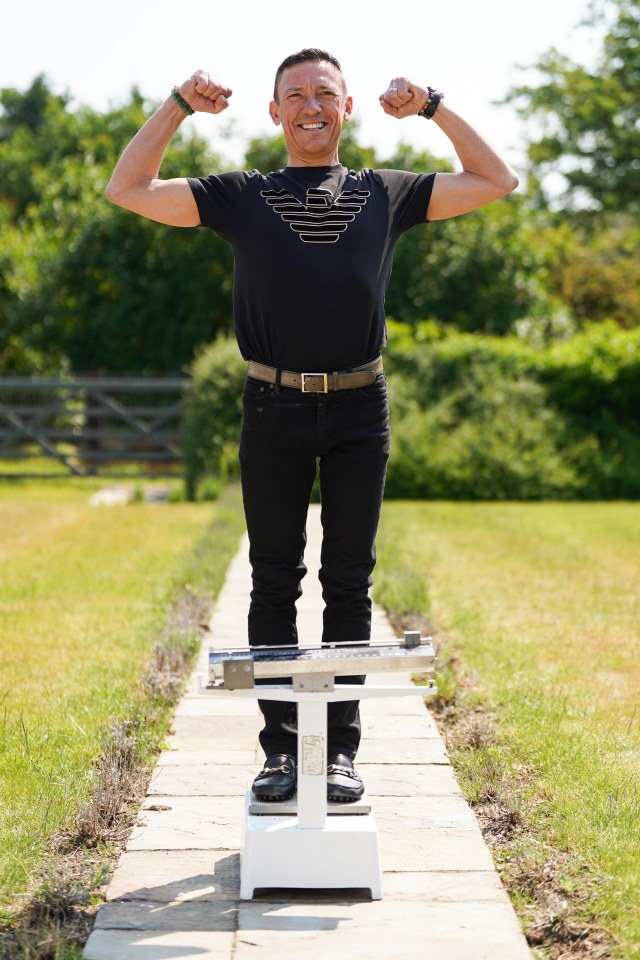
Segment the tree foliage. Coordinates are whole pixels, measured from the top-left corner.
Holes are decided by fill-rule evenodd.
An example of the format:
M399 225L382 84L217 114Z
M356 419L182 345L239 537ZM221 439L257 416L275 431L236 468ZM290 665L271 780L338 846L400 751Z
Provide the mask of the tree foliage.
M135 90L128 104L101 115L85 107L71 112L67 99L53 94L39 76L25 94L5 89L0 95L3 113L0 119L0 209L6 242L1 259L0 307L3 333L0 366L5 372L55 372L64 368L79 371L178 373L192 362L197 345L210 341L218 330L229 328L231 309L231 255L227 245L208 231L172 230L111 206L102 194L119 154L147 118L150 108ZM166 176L205 174L222 166L202 138L177 136L172 143L163 168Z
M591 15L580 27L597 32L601 39L594 65L589 67L576 63L555 49L548 50L535 66L538 82L514 88L508 99L517 104L529 131L529 193L538 226L532 241L541 265L539 276L551 299L562 306L578 328L591 321L613 320L623 327L637 326L640 321L640 260L636 254L640 245L640 124L637 117L640 98L640 0L592 0ZM554 196L551 192L561 180L566 185L563 194Z
M565 205L576 207L588 205L597 209L637 213L640 208L640 125L638 121L638 105L640 98L640 0L601 0L588 23L606 31L596 63L592 69L574 62L556 49L549 50L535 66L543 82L517 87L511 92L510 99L519 103L521 114L540 123L542 132L533 135L528 150L532 171L540 178L551 169L563 174L568 184Z

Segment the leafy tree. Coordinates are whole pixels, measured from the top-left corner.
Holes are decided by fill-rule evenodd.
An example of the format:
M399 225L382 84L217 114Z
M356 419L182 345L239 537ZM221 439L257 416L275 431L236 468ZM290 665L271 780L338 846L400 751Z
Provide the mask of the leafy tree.
M515 195L464 216L437 222L410 231L399 241L386 300L387 312L401 322L412 323L426 316L444 325L466 331L477 331L502 335L517 328L518 322L525 319L536 322L552 317L558 308L549 299L539 280L543 259L532 243L535 227L532 212L522 197ZM451 172L451 163L401 143L394 154L380 166L424 172ZM554 325L546 319L543 323L549 331Z
M547 317L555 309L539 279L542 260L530 241L534 230L529 209L520 197L513 197L462 217L432 223L411 231L402 238L398 246L386 300L387 310L395 319L410 323L427 316L445 325L469 332L477 331L501 335L513 331L520 320Z
M114 208L88 221L69 249L60 251L52 260L47 274L26 305L39 319L29 338L38 346L47 343L63 352L74 371L159 374L183 372L192 363L198 346L209 342L218 330L229 328L231 309L231 258L228 246L208 231L178 231Z
M511 91L509 99L518 103L521 114L541 123L542 133L533 135L528 152L533 174L540 180L550 170L563 173L568 185L565 201L567 206L577 208L587 205L598 209L637 213L640 208L640 126L638 122L638 103L640 99L640 3L636 0L601 0L589 22L595 27L604 28L605 34L597 62L593 70L576 63L555 49L549 50L535 66L543 81L537 85L522 85Z
M588 218L582 217L578 223L557 216L551 218L546 225L541 222L539 231L532 241L541 263L540 278L551 298L565 305L579 327L590 323L612 320L621 327L634 327L640 325L640 229L631 219L619 214L592 214Z
M72 112L66 99L52 94L40 77L23 96L12 89L0 92L0 180L3 184L0 208L7 243L1 259L0 306L3 337L0 346L0 371L52 372L65 366L78 373L98 369L111 372L179 372L192 361L197 346L210 341L218 330L229 327L231 310L231 254L226 244L207 231L169 230L111 206L102 194L120 152L143 123L150 109L135 90L128 104L102 115L84 107ZM169 149L163 171L167 176L205 173L222 165L201 137L177 136Z
M593 69L577 64L554 48L547 52L536 66L540 83L516 87L508 97L532 123L528 153L530 166L529 195L536 210L538 229L531 240L542 266L539 276L552 298L562 303L578 325L612 319L621 326L630 327L640 323L640 269L637 252L640 235L636 218L640 207L640 126L637 121L640 90L640 0L599 0L591 5L591 18L581 25L600 31L603 39ZM548 174L563 174L566 187L563 196L551 200Z
M252 138L249 142L245 154L245 168L250 169L255 169L265 174L272 171L278 170L285 166L287 161L287 151L284 136L280 134L276 136L265 135Z

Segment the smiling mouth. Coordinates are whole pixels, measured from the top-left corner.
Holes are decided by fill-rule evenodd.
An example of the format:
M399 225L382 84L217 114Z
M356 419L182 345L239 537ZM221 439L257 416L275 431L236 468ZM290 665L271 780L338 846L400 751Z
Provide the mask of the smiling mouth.
M305 130L321 130L326 126L326 122L316 122L312 123L306 123L300 124L300 127Z

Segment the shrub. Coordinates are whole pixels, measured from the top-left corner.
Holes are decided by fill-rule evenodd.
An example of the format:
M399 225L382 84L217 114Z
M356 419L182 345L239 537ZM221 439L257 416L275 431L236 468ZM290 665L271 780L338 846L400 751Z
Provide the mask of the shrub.
M640 408L640 332L601 324L547 349L535 348L517 338L448 333L431 322L419 323L413 328L390 322L386 361L392 412L392 454L388 470L387 495L391 497L417 497L463 499L543 499L637 497L640 493L640 441L637 412Z
M237 453L242 413L242 389L246 374L246 364L241 357L234 338L221 336L200 354L192 368L193 379L187 392L183 425L184 460L186 493L190 500L196 499L200 490L203 496L211 488L205 478L227 479L238 474L238 460Z
M392 413L392 452L388 469L387 496L449 499L484 500L563 498L580 494L580 478L563 456L562 447L565 425L560 415L547 405L543 388L531 378L505 376L496 364L476 363L467 366L465 378L426 406L408 395L406 375L395 375L390 377L390 402Z

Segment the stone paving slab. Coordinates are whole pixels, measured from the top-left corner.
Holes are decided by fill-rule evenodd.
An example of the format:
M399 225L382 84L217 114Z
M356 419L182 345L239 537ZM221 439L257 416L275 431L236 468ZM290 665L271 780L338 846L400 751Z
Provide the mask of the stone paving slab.
M433 738L393 740L379 740L369 739L363 740L358 751L358 763L369 763L399 765L412 764L434 764L441 763L448 764L448 760L443 743L440 738Z
M223 743L226 749L246 749L247 745L257 743L258 725L257 716L245 716L227 717L204 715L199 717L189 716L175 716L170 733L166 740L167 747L186 747L187 743L204 750L208 746L212 753Z
M380 830L380 855L384 870L392 872L475 871L489 871L494 869L493 861L478 828L452 829L433 827L420 829Z
M355 960L530 960L529 951L471 809L462 798L435 723L420 696L367 699L361 703L363 738L357 758L378 822L384 879L384 900L371 903L368 891L261 890L251 903L239 901L239 855L242 839L243 793L263 758L257 740L259 713L254 700L198 692L197 674L207 677L208 647L245 645L249 582L246 538L232 563L189 687L179 706L137 822L118 865L84 953L88 960L309 960L335 960L336 955ZM322 604L317 577L311 572L303 581L304 594L299 606L299 631L302 643L319 642ZM319 553L319 510L311 508L306 563L317 570ZM387 640L395 635L382 611L374 607L373 638ZM370 676L368 684L406 686L410 676L397 672Z
M151 929L137 931L104 929L97 929L93 931L85 948L84 957L88 960L231 960L236 934L231 931L217 931L214 936L210 931L185 931L163 932Z
M453 870L428 872L428 871L415 872L403 871L394 872L386 871L383 878L385 900L393 899L405 901L426 900L436 903L443 902L459 903L492 901L505 903L505 893L504 888L494 869L485 871L457 871Z
M223 750L212 747L208 749L192 749L174 746L161 753L157 762L157 767L182 765L186 766L216 764L229 764L233 765L258 764L258 746L252 745L246 750Z
M167 796L235 796L240 800L256 772L257 764L234 765L212 763L204 766L200 765L187 766L179 765L157 768L149 785L148 794L152 796L162 795Z
M380 796L375 800L375 815L380 833L387 831L401 831L427 829L477 829L477 822L471 809L462 796L444 796L430 795L428 796L393 797Z
M361 701L360 711L363 725L377 717L384 716L417 717L423 718L426 714L427 720L432 730L432 736L439 736L435 722L427 712L423 700L418 696L374 698ZM376 678L376 685L382 685L383 674ZM404 732L411 731L411 721Z
M212 900L235 900L239 899L240 873L239 851L191 850L174 851L125 851L121 857L108 890L108 900L129 900L159 902L177 902L189 900L207 901Z
M374 717L362 715L362 740L374 739L377 741L381 739L389 739L398 742L408 737L424 739L438 737L437 731L424 707L422 715L413 715L409 722L406 715L396 716L381 713Z
M212 901L202 902L194 900L175 902L156 902L146 900L142 901L113 901L105 904L96 917L95 929L108 929L137 930L152 929L156 931L208 931L212 933L220 931L233 931L237 928L238 916L238 908L236 902L224 901L216 902Z
M411 796L421 797L430 795L459 796L459 789L450 765L407 764L397 767L391 765L358 763L357 768L365 783L369 797L380 796L394 797Z
M242 818L239 814L237 797L161 797L153 796L146 799L127 846L128 850L223 849L239 850L242 838Z
M175 718L212 716L219 717L253 717L254 725L260 716L256 701L246 698L237 698L213 695L208 696L190 688L180 702L175 714Z
M252 902L239 904L239 925L234 960L245 960L260 954L284 960L299 960L303 957L326 958L347 957L351 960L387 960L391 958L441 960L524 960L530 956L524 941L517 942L519 932L512 909L508 903L423 903L418 904L384 900L371 903L292 905Z

